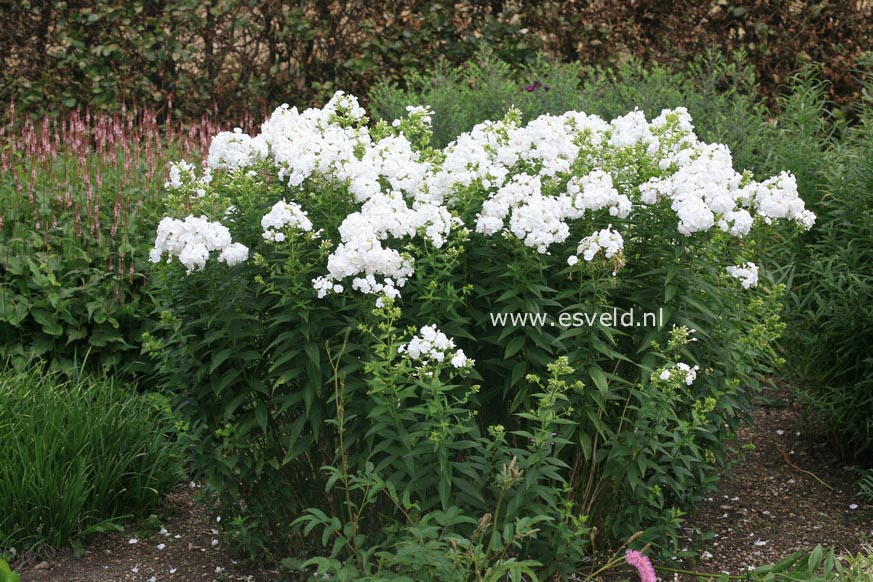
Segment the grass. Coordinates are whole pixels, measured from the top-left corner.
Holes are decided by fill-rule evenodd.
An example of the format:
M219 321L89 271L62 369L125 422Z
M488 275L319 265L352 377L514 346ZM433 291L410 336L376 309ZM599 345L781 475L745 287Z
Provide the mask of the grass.
M22 553L43 545L59 547L76 542L90 533L100 531L125 518L145 516L159 508L164 495L182 479L180 453L173 440L174 418L152 397L137 393L134 387L123 385L112 377L68 376L59 372L46 372L44 366L36 364L22 369L8 368L0 374L0 442L4 443L0 451L0 549L15 547Z

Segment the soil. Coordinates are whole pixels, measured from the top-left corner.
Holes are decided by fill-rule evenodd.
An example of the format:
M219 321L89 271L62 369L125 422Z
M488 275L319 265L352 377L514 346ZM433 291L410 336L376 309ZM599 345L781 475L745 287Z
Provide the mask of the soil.
M789 389L781 387L767 393L769 403L753 413L750 424L738 430L739 447L754 445L753 449L745 453L721 481L717 490L686 522L689 539L698 537L705 531L713 532L712 538L699 545L700 558L694 565L699 570L743 574L747 569L775 562L797 551L809 552L819 544L844 556L857 556L863 543L873 541L873 507L859 495L856 468L842 463L826 444L826 439L816 432L802 413L802 409Z
M683 567L710 572L743 573L747 568L772 563L796 551L811 551L818 543L843 555L857 555L863 542L873 539L873 508L857 495L856 472L836 459L817 435L810 433L797 402L788 390L780 389L767 395L771 403L753 414L749 425L739 429L739 446L754 445L723 478L717 490L686 522L687 548L698 551L699 559L684 561ZM91 541L80 559L65 551L15 564L24 582L87 581L91 582L230 581L260 582L278 579L280 572L263 569L253 570L231 560L218 540L218 530L195 500L188 485L169 496L167 513L157 526L131 525L126 532L104 535ZM664 576L682 582L696 580L693 576Z

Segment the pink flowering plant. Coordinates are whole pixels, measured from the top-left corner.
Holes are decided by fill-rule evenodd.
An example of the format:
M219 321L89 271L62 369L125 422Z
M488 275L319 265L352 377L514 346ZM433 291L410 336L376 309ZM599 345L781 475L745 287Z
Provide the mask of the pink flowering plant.
M538 573L578 567L591 548L568 541L581 534L605 548L641 529L644 541L671 548L685 511L711 486L725 460L725 441L750 403L756 377L776 361L770 342L779 334L779 288L761 265L776 221L810 229L814 221L788 173L761 180L734 170L727 147L700 142L685 109L666 110L650 120L639 110L610 121L576 111L524 121L511 109L502 120L483 122L442 149L429 148L432 114L427 107L411 106L400 121L370 123L355 98L338 92L322 109L278 108L253 137L236 130L215 136L203 169L179 162L167 182L169 215L160 222L150 259L163 294L162 322L145 340L190 427L191 465L215 488L230 536L251 553L303 559L316 527L334 544L319 569L356 575L402 559L384 548L430 540L443 555L464 540L467 559L481 551L494 560L534 560ZM658 313L657 322L622 327L602 314ZM523 537L504 534L487 543L482 536L520 520L537 520ZM514 460L524 487L496 488L494 477ZM539 326L494 320L498 314L541 313L552 318ZM571 389L548 395L556 361ZM560 324L559 317L593 313L585 326Z

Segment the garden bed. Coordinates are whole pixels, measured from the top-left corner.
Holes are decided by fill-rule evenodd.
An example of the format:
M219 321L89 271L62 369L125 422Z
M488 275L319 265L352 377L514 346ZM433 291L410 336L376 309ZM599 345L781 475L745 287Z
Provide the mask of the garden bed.
M697 570L740 574L748 567L775 562L795 551L810 551L818 544L842 554L857 555L863 540L873 538L873 508L857 497L854 472L844 465L809 431L800 407L787 388L768 393L770 404L755 411L751 424L739 430L739 445L755 445L734 467L733 474L722 479L718 489L686 523L687 542L701 554ZM164 537L154 528L130 525L126 532L103 536L88 546L82 559L62 551L44 560L29 559L26 567L19 567L23 580L38 582L82 581L101 582L168 580L266 581L275 579L276 571L247 568L228 559L221 545L213 546L214 526L193 499L193 489L186 485L169 496L168 516L160 521L170 534ZM712 539L695 544L703 532L714 532ZM691 576L679 577L690 582L696 579ZM162 551L157 548L158 543L167 545Z

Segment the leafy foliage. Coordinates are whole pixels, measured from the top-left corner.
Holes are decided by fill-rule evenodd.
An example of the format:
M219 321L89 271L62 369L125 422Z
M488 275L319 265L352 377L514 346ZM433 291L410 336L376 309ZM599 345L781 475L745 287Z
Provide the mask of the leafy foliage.
M860 99L860 88L851 70L854 59L870 46L870 6L864 2L825 3L809 0L792 2L789 7L779 0L754 2L697 1L614 3L606 7L591 3L492 1L486 2L445 2L433 0L391 0L384 2L299 0L295 2L241 0L112 2L108 0L56 3L24 1L3 6L4 27L0 34L1 101L14 100L30 112L85 107L116 110L122 102L154 106L168 117L177 112L188 118L217 109L226 115L285 101L299 104L320 102L338 89L364 94L380 80L398 80L411 73L424 71L442 54L453 65L465 63L481 48L491 48L514 67L532 63L538 50L559 61L611 67L635 57L650 67L659 64L679 70L707 49L728 55L747 53L762 92L774 102L782 85L804 62L824 62L833 97L850 102Z
M149 318L154 309L144 272L149 246L163 202L160 190L168 157L199 155L203 139L216 130L207 117L184 131L172 126L158 127L154 112L132 110L116 116L72 114L61 119L17 119L12 108L0 133L0 340L0 359L25 364L34 356L43 358L55 367L72 368L85 362L93 367L117 367L129 372L144 372L144 361L139 356L140 334L150 327Z
M828 117L829 110L821 83L811 73L799 79L796 91L786 102L784 132L794 145L781 158L786 164L795 165L819 217L816 228L793 258L793 302L790 306L792 319L789 348L797 372L804 381L803 395L808 409L834 437L833 444L846 455L864 457L871 453L873 393L869 347L873 341L870 332L873 315L869 310L873 294L869 269L873 254L870 229L873 222L870 209L873 190L873 107L867 106L859 112L859 122L849 127Z
M0 451L0 505L3 509L0 524L0 548L16 547L21 551L45 544L58 548L68 544L80 550L79 540L87 535L118 528L119 521L132 516L144 516L161 506L163 497L181 478L180 452L171 436L175 431L175 421L166 408L166 403L137 393L113 378L96 378L83 375L72 379L59 373L46 373L43 366L34 365L23 369L9 368L0 373L0 438L4 445Z

